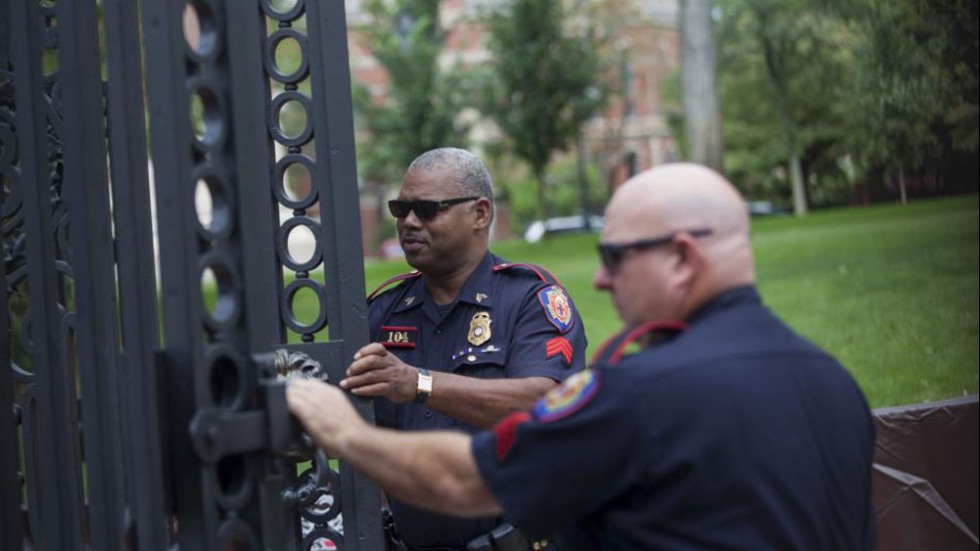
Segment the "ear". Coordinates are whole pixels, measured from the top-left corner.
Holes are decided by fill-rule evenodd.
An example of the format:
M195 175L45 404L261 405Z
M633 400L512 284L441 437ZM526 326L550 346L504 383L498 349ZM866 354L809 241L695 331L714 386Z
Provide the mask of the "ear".
M473 211L475 214L474 224L476 228L481 230L489 227L492 221L493 215L493 206L490 200L484 196L474 202L473 207Z
M672 271L676 283L682 286L689 286L701 269L703 261L703 256L697 239L685 233L680 233L675 237L674 244L675 253L673 258Z

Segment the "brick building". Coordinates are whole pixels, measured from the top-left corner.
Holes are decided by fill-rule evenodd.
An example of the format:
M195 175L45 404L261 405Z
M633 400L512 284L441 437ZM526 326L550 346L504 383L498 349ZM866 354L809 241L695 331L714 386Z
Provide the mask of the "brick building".
M677 28L678 0L584 0L594 3L595 24L609 30L613 50L610 57L617 62L611 69L608 83L615 92L607 109L587 123L585 145L588 157L597 162L610 189L622 182L633 172L676 158L677 149L668 128L662 94L665 81L679 68L679 34ZM485 47L485 33L476 16L480 9L499 4L503 0L444 0L440 17L441 26L447 30L446 44L442 54L444 66L469 67L487 60L489 54ZM361 42L357 28L370 22L359 0L347 0L348 41L352 79L366 85L376 101L384 101L387 95L387 74L371 55L369 45ZM373 234L379 211L375 199L366 197L362 212L366 245L375 241ZM491 124L476 124L470 136L477 151L495 131ZM505 230L508 224L498 223L498 230ZM476 113L461 113L461 116L477 117ZM498 233L496 239L509 237Z

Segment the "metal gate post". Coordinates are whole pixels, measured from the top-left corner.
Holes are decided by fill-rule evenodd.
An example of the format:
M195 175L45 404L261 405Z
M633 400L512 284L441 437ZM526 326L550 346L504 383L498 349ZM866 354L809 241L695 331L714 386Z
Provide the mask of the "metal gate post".
M81 549L83 536L81 477L81 460L78 441L75 381L69 367L63 330L65 319L56 264L56 239L52 210L51 174L48 169L49 141L47 131L50 111L53 125L57 123L54 106L49 103L42 80L42 8L35 2L13 1L11 13L11 47L16 89L16 126L19 139L20 180L25 210L24 219L28 255L27 272L31 310L30 339L34 362L34 382L25 390L22 402L24 441L31 467L27 472L28 496L37 500L30 504L31 526L46 528L34 534L36 548L42 551L61 549Z

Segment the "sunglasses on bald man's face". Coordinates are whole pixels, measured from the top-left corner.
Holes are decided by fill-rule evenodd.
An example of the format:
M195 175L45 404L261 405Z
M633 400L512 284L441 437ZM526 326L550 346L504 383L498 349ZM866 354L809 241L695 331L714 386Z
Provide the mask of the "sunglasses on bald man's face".
M644 239L623 243L598 243L598 250L603 267L611 274L615 273L626 256L626 252L633 251L648 250L666 245L671 244L680 233L687 233L694 237L703 237L712 234L712 229L701 228L699 229L678 231L652 238Z
M401 219L407 217L409 213L414 211L417 217L423 221L427 221L433 218L440 212L451 206L465 202L481 199L479 196L471 196L440 200L442 201L428 200L403 200L397 199L388 201L389 212L396 218Z

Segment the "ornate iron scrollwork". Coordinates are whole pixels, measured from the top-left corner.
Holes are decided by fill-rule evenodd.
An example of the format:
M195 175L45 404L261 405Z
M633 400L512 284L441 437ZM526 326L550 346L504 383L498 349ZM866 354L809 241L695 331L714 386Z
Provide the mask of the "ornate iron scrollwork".
M313 549L316 542L326 539L336 544L343 544L343 523L341 513L342 494L339 473L330 467L329 460L323 451L314 448L312 467L301 475L294 486L285 488L281 493L283 504L297 511L301 519L304 538L302 545L304 549ZM329 376L322 364L304 353L282 349L277 349L273 354L273 365L279 381L288 381L299 378L320 380L329 383ZM304 435L305 442L312 448L312 441Z

